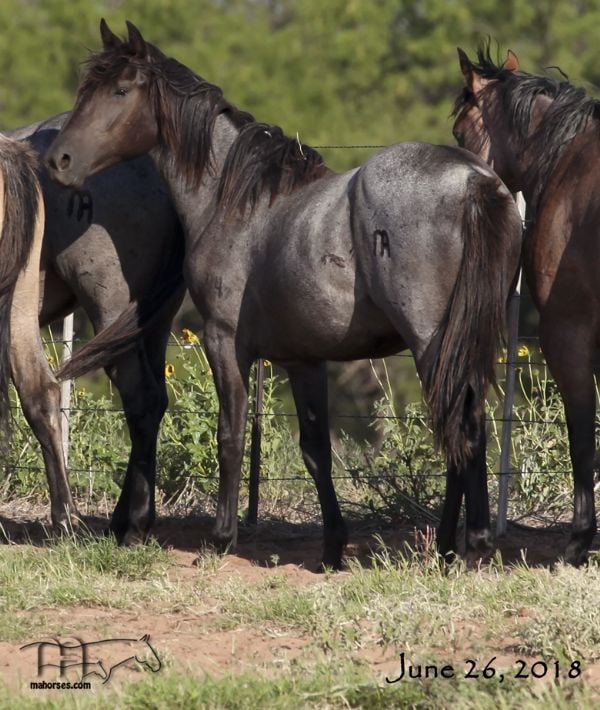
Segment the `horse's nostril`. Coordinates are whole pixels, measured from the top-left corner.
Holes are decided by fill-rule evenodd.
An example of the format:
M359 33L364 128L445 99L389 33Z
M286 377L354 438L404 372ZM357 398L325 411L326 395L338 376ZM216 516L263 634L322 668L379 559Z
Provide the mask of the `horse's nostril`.
M61 157L58 162L58 166L57 166L59 170L65 170L69 167L71 162L71 158L68 154L64 153Z

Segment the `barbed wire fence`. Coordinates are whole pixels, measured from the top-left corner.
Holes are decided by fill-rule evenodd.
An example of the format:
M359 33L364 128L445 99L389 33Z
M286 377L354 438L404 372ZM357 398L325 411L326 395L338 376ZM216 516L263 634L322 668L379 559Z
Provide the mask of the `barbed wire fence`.
M501 427L500 452L497 470L489 472L498 477L498 507L496 521L496 534L501 535L506 532L507 522L509 482L511 475L518 475L519 471L510 468L512 430L516 422L513 413L517 367L521 364L516 357L519 339L519 318L521 294L521 276L519 275L517 288L511 299L508 315L507 351L504 376L505 390L502 414L500 418L488 419ZM294 417L296 413L265 411L263 403L265 383L265 363L261 358L256 365L251 405L249 412L251 439L248 472L243 478L248 483L248 503L247 522L254 525L258 519L261 460L261 447L263 435L263 421L265 417ZM68 466L70 446L70 419L73 412L97 413L104 412L124 413L119 407L99 409L73 407L71 399L73 381L66 381L61 386L61 401L63 445L65 461ZM73 314L64 319L62 337L53 342L63 344L63 362L70 357L75 341L73 327ZM409 421L412 415L390 416L378 414L365 415L333 413L332 417L336 419L391 419ZM387 146L374 144L357 144L353 145L323 145L314 147L322 150L331 149L379 149ZM520 193L517 202L521 216L525 221L525 204ZM297 480L297 476L269 476L269 480ZM445 471L434 472L428 471L425 476L445 477ZM334 475L333 479L351 478L350 471ZM91 468L79 469L70 466L70 472L91 473ZM378 478L395 478L394 474L377 473ZM536 419L538 423L557 423ZM409 353L399 356L412 357ZM534 364L544 365L543 361ZM20 468L17 463L13 468Z
M264 407L263 395L268 378L264 359L256 363L249 413L250 451L242 478L243 485L248 487L248 505L247 522L254 524L258 518L259 486L261 467L271 462L261 457L261 445L264 434L263 423L266 419L283 420L296 417L296 412ZM510 466L510 437L506 432L515 427L565 425L554 418L546 418L542 415L515 418L507 407L505 398L504 409L499 416L488 413L487 423L501 429L505 447L496 467L492 464L489 474L508 485L509 479L525 474L570 475L568 470L520 470L519 466ZM67 458L71 443L78 444L78 438L85 435L78 429L77 422L91 421L96 417L104 417L112 423L116 417L124 421L124 411L116 402L113 406L106 400L96 407L91 399L85 398L83 407L77 396L74 401L65 400L61 408L64 419L79 415L75 424L71 426L71 436L65 439ZM344 427L345 423L358 420L378 423L426 425L426 419L419 413L382 414L378 413L361 414L334 411L329 414L332 422ZM363 482L374 480L401 481L404 473L400 471L375 472L366 466L346 465L347 461L339 459L333 477L335 481L355 481L358 474ZM107 474L107 462L101 455L98 459L92 456L87 463L77 465L75 458L69 468L70 473L79 481ZM170 413L180 415L197 415L211 419L215 433L218 412L212 401L210 407L188 407L174 401ZM287 472L284 465L283 472L273 472L268 468L268 482L305 482L310 480L304 472ZM199 469L197 473L182 472L181 479L203 485L217 478L217 474ZM524 367L524 358L507 355L500 367L505 373ZM417 473L427 478L443 480L446 471L432 467ZM11 469L44 472L40 464L11 464ZM173 349L190 348L173 338L169 347ZM543 361L528 357L527 364L544 367ZM393 359L413 359L409 353L396 354ZM76 345L86 341L75 339ZM116 433L116 424L110 425ZM60 343L62 339L58 338L53 343ZM122 470L120 462L116 469ZM168 440L164 436L163 445ZM502 494L497 496L502 502Z

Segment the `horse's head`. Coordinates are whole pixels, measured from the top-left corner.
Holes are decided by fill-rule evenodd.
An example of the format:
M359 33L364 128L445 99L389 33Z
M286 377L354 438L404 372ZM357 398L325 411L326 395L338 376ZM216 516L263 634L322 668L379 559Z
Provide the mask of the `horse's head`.
M514 133L511 129L509 118L504 109L501 91L502 83L519 71L519 65L516 55L509 50L505 62L500 66L496 66L488 59L483 58L483 51L479 53L480 64L474 64L460 47L458 51L460 67L465 81L465 86L455 103L453 133L459 145L478 155L489 163L512 191L516 192L520 189L517 169L515 165L515 158L519 153L519 147L516 142Z
M87 74L79 89L74 110L44 157L52 178L64 185L81 186L86 177L114 164L147 153L159 141L159 130L151 94L153 79L153 56L159 50L146 43L138 29L128 21L128 39L124 42L111 31L105 21L101 20L100 29L104 50L89 60Z
M157 672L162 668L162 663L156 651L150 643L150 636L146 634L139 639L142 644L142 648L135 656L135 661L149 669L153 673Z

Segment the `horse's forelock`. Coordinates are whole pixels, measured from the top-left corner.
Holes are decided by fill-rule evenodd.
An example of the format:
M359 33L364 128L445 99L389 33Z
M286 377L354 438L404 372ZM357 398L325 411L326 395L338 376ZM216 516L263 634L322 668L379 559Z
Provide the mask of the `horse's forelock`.
M128 66L151 77L167 59L159 49L150 43L146 43L147 53L145 57L140 57L133 49L128 42L124 42L120 45L106 49L97 53L93 53L84 64L85 72L85 77L80 91L91 86L95 87L116 80Z

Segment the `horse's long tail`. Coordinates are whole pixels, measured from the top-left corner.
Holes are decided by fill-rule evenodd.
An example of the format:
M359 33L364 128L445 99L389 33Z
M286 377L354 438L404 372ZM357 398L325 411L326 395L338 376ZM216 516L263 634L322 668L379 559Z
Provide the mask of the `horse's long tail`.
M92 370L109 365L118 357L136 346L140 338L155 322L162 313L162 309L168 302L182 296L184 288L183 272L184 246L183 233L181 229L173 238L172 248L168 258L164 263L154 282L144 296L137 301L133 302L120 314L116 320L98 334L84 346L75 351L74 356L57 371L56 376L59 380L72 379L83 375Z
M0 141L0 235L0 430L7 432L9 419L8 388L10 377L10 357L11 341L10 324L14 290L20 273L27 264L37 230L40 238L43 231L44 220L43 203L37 177L37 159L29 145L1 136Z
M439 326L424 356L421 369L425 396L432 417L434 436L444 449L449 465L460 465L472 456L483 421L482 410L488 385L495 380L495 366L498 350L504 331L507 302L518 266L521 243L521 221L514 201L499 178L475 171L470 175L463 221L464 246L461 264L445 317Z

